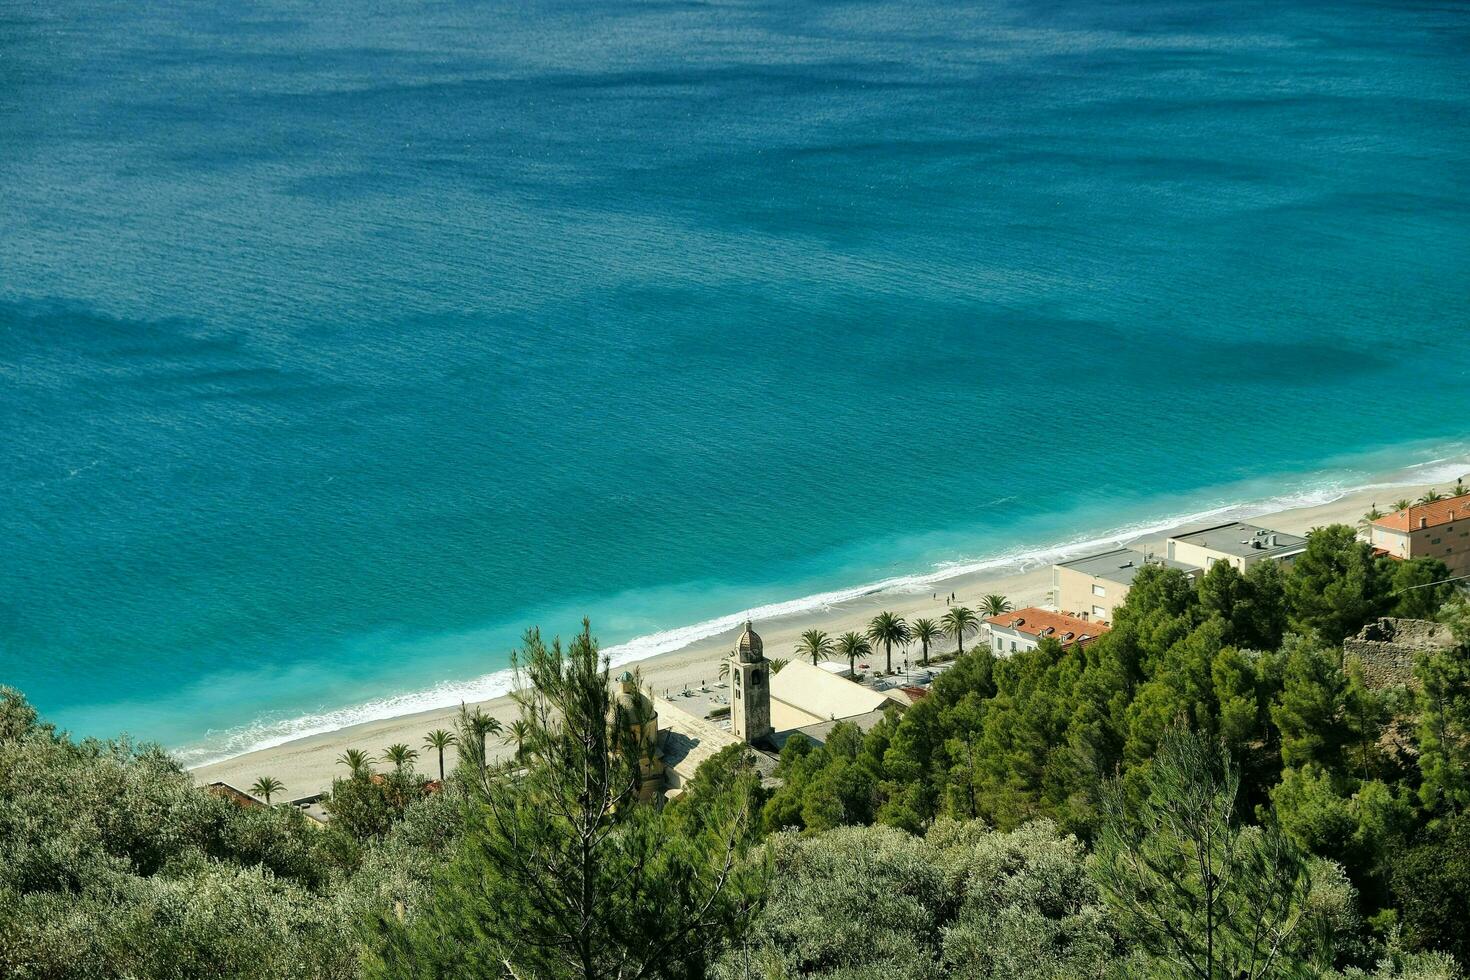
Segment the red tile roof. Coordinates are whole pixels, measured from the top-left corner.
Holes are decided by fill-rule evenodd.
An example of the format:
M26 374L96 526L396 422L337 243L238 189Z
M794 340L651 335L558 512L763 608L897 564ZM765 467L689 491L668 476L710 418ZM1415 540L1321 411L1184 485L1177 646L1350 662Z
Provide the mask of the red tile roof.
M1388 514L1373 522L1374 526L1402 532L1449 523L1455 520L1470 520L1470 493L1459 496L1447 498L1433 503L1416 505L1404 510Z
M1073 642L1086 642L1078 639L1085 635L1089 641L1110 630L1105 623L1033 607L1023 609L988 617L983 621L988 624L1037 637L1051 636L1064 643Z

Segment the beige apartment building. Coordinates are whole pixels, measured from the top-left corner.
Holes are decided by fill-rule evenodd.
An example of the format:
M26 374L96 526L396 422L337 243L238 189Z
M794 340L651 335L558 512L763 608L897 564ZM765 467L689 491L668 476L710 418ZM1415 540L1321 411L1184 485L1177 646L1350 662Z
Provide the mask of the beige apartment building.
M1424 557L1436 558L1444 562L1454 575L1470 574L1470 493L1416 506L1387 515L1369 524L1369 543L1392 557L1405 560Z
M1243 573L1251 566L1263 560L1292 561L1306 549L1306 538L1237 521L1197 528L1167 539L1167 558L1208 571L1215 563L1225 561Z
M1150 564L1176 568L1183 571L1194 583L1200 574L1198 567L1123 547L1058 563L1053 566L1053 604L1061 611L1084 620L1112 622L1115 610L1127 597L1133 580L1140 570Z

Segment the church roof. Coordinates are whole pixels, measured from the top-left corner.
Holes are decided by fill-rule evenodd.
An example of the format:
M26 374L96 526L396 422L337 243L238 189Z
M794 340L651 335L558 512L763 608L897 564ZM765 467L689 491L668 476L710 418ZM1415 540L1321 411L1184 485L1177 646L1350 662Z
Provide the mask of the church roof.
M792 660L770 678L771 721L778 731L787 728L797 728L824 721L866 714L879 709L890 700L888 694L832 674L801 660Z
M818 744L825 744L833 727L842 722L854 723L862 732L867 732L886 717L887 706L882 706L864 714L851 716L846 718L822 721L805 726L776 732L772 737L773 741L778 749L782 748L791 737L799 733Z
M661 725L659 734L664 764L677 775L682 784L692 779L699 765L731 745L744 745L743 741L715 722L695 717L678 704L654 697L654 705L658 709ZM759 752L751 750L757 769L764 778L772 774L774 762Z
M756 663L763 659L763 642L760 636L753 630L751 622L747 621L737 644L737 654L741 662L748 663Z

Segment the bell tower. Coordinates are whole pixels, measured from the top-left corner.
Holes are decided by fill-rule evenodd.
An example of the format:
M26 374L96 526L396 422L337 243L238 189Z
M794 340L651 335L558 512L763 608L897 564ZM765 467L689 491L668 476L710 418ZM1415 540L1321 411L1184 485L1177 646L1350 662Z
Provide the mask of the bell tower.
M770 710L770 664L763 656L763 642L747 620L734 654L729 658L732 689L731 708L732 733L748 745L764 740L773 734Z

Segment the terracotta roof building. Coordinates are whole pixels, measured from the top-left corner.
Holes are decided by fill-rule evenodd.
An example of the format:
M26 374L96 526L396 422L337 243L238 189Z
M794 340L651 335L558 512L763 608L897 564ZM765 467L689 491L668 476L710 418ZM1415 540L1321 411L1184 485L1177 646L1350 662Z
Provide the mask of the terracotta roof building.
M1028 607L1023 609L988 617L982 621L986 624L991 649L998 655L1008 655L1015 652L1034 649L1046 638L1054 639L1066 647L1086 644L1110 629L1105 624L1035 607Z
M1373 547L1395 558L1406 560L1423 557L1437 558L1445 563L1454 575L1470 574L1470 493L1429 503L1417 505L1383 516L1369 525L1369 538Z
M1470 518L1470 493L1455 497L1448 497L1432 503L1416 505L1384 516L1373 522L1373 526L1398 531L1428 528Z

